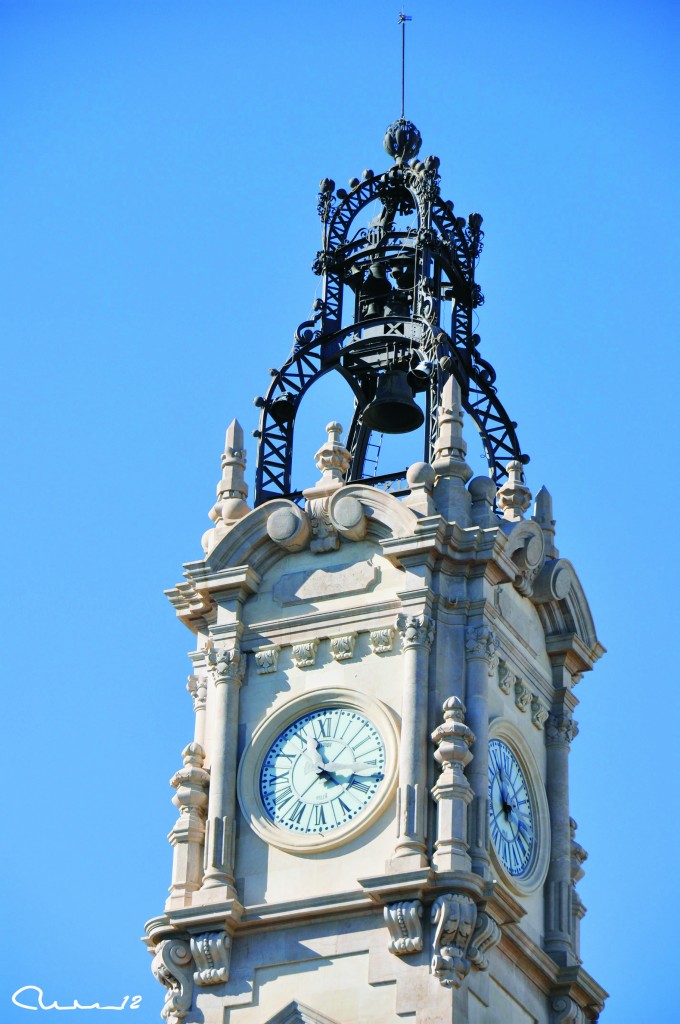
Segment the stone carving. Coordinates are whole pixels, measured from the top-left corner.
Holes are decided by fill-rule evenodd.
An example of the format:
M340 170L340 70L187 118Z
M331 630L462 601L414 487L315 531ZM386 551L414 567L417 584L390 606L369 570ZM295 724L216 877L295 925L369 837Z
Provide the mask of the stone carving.
M280 648L277 644L254 652L256 668L257 673L261 675L276 673Z
M523 519L524 512L528 509L532 498L531 492L524 481L523 464L517 460L512 460L506 466L508 478L504 484L497 491L497 503L506 521L517 522Z
M465 644L468 658L485 658L488 663L488 675L492 676L498 666L499 658L497 653L500 643L494 632L487 625L482 625L466 627Z
M489 964L487 953L501 940L501 930L497 923L486 913L482 912L477 914L477 921L468 952L468 956L472 964L479 970L488 970Z
M210 986L228 982L231 951L231 938L226 932L216 932L206 933L191 937L190 946L197 970L192 977L198 986Z
M580 923L586 913L586 908L576 888L576 884L583 878L585 873L583 865L588 856L587 852L576 840L577 823L571 816L569 820L570 828L570 850L571 854L570 863L571 889L571 935L573 951L576 956L580 958Z
M330 499L329 506L329 514L332 524L341 536L347 540L357 541L363 539L366 535L368 527L368 520L360 501L352 495L339 495Z
M271 540L279 546L292 553L303 550L308 546L312 531L309 518L306 513L291 502L288 506L275 509L269 516L267 520L267 533Z
M330 648L332 656L336 661L342 661L349 660L353 657L355 644L357 633L354 632L343 636L335 637L330 639Z
M372 652L378 654L388 653L393 649L395 630L393 627L387 627L383 629L370 631L369 641L369 645Z
M312 533L312 538L309 549L316 554L339 549L340 543L340 538L330 518L324 499L317 499L307 501L307 511Z
M157 946L152 964L152 971L157 980L167 988L164 1006L161 1012L162 1018L169 1024L182 1024L192 1004L193 990L192 968L193 964L189 944L185 939L165 939Z
M488 951L500 941L501 930L494 920L484 912L478 914L476 905L470 896L457 893L447 893L438 897L432 905L432 921L435 926L431 971L444 986L458 988L466 978L472 965L479 970L488 970Z
M560 742L569 744L578 734L578 726L576 721L567 713L560 713L558 714L550 713L547 720L545 727L546 738L547 742L554 743Z
M472 754L470 750L475 738L469 727L464 723L465 706L457 696L452 696L443 703L444 722L433 731L431 738L438 746L434 756L441 768L443 776L449 774L460 779L465 779L463 769L472 759Z
M498 676L498 683L500 690L508 696L519 678L516 675L505 662L500 664Z
M477 909L473 900L466 895L453 893L439 896L432 905L432 922L435 926L431 972L444 986L459 988L471 969L471 962L467 954L474 930L477 916Z
M585 1014L575 1001L568 996L564 995L560 995L552 998L551 1002L552 1016L552 1024L586 1024Z
M183 767L172 776L170 784L176 790L171 802L179 809L179 816L168 836L173 852L172 880L170 888L170 906L187 905L190 900L190 894L200 888L202 879L206 813L208 804L209 771L203 768L205 756L203 748L194 741L183 750Z
M441 768L441 772L432 790L432 795L437 805L437 837L435 843L434 861L437 870L470 870L467 836L467 807L473 798L473 792L463 770L472 759L471 746L474 742L474 735L464 721L465 706L457 696L451 696L443 704L444 720L432 733L431 738L437 746L434 756Z
M350 463L350 453L340 440L343 426L334 421L325 426L328 436L326 442L317 452L315 457L317 468L322 471L322 476L315 486L303 492L306 502L306 509L312 532L310 549L314 554L337 549L340 544L340 538L329 513L329 499L344 483L344 477Z
M531 714L532 724L539 730L543 730L546 721L547 721L549 713L545 706L536 695L533 695L531 699Z
M206 704L207 690L207 678L203 675L196 675L190 674L187 679L187 685L186 687L192 698L194 711L196 712L205 708Z
M550 560L544 565L535 582L532 596L534 603L540 603L565 600L575 580L573 568L566 560Z
M434 638L434 622L428 615L408 616L402 614L398 616L397 625L401 636L404 649L419 646L425 647L429 650Z
M468 490L472 499L471 516L472 525L476 525L482 528L490 528L497 527L498 521L494 511L496 489L494 481L486 475L472 478L468 486Z
M208 659L216 686L231 681L241 682L245 666L245 659L242 659L239 640L235 637L230 643L217 646L211 646L208 651Z
M208 514L215 527L204 534L202 544L206 555L210 554L232 526L251 511L245 500L248 494L248 487L244 479L246 455L243 445L243 431L237 420L233 420L227 429L224 452L222 456L222 478L217 487L217 501Z
M209 772L203 768L205 756L203 749L198 743L193 742L182 750L183 767L172 776L170 784L176 791L172 801L179 809L181 815L189 815L194 809L204 817L204 811L207 806L207 791L209 783Z
M532 519L538 523L542 530L545 539L546 557L550 560L557 559L559 555L554 543L556 522L553 516L553 507L552 498L546 487L542 485L536 496Z
M435 479L435 471L429 463L418 462L411 465L406 472L406 478L410 493L402 500L405 505L417 514L425 516L437 514L437 508L432 497Z
M575 820L571 816L569 820L570 826L571 850L571 877L574 885L584 877L585 872L582 866L588 857L586 850L577 842L575 836L578 826Z
M515 683L514 690L514 694L515 704L521 712L526 712L531 703L532 695L530 689L523 681L518 679Z
M315 639L310 641L293 645L292 656L294 665L299 668L312 667L315 663L319 641Z
M401 956L423 950L423 931L422 927L423 905L418 899L413 901L401 901L385 906L384 915L390 934L389 950L396 955Z

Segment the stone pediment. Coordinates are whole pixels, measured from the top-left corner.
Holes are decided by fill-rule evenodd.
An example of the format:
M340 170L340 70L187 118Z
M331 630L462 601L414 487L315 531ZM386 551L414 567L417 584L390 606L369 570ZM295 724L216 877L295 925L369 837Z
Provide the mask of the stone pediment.
M340 1024L337 1020L333 1019L322 1013L294 1000L267 1021L265 1024Z

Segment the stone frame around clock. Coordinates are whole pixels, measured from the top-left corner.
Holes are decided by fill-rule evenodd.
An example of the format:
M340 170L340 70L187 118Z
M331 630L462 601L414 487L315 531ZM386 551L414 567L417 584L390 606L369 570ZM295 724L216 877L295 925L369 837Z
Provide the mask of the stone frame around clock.
M510 875L505 869L489 834L489 849L492 864L504 886L519 895L528 895L536 891L545 881L549 864L550 844L550 822L548 801L537 763L535 758L519 729L505 719L499 717L491 720L489 724L489 743L493 738L505 742L518 761L523 773L532 801L536 820L534 850L529 868L525 875L519 877Z
M296 696L285 702L257 726L241 757L237 775L237 791L241 811L254 832L267 843L287 852L298 854L310 854L328 851L353 839L364 831L385 809L395 792L397 781L399 730L396 718L391 710L382 702L359 691L333 687ZM277 825L266 812L260 794L260 773L264 759L276 737L298 718L323 707L347 707L358 711L367 716L379 731L385 747L385 769L383 782L367 806L356 819L326 834L307 835L288 832Z

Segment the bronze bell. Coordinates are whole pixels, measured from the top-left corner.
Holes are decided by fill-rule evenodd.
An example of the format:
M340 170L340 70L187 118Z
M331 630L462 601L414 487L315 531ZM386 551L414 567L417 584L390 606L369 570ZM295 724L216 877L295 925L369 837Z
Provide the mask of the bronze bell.
M372 430L384 433L407 433L421 426L424 421L424 414L414 400L413 393L408 383L406 372L396 369L389 369L379 378L375 397L366 407L363 413L363 423Z

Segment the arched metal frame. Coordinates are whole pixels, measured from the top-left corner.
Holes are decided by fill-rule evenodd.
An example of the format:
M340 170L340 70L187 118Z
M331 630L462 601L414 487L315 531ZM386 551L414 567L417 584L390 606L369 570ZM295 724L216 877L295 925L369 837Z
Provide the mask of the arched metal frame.
M333 182L323 182L318 206L324 227L324 247L313 264L316 273L323 275L323 294L313 319L299 325L293 349L284 366L276 372L265 397L256 401L261 407L255 503L285 496L292 497L291 476L295 417L305 391L330 369L340 372L355 393L355 411L346 442L352 456L348 478L384 486L403 478L404 468L376 479L366 473L366 453L371 431L362 424L362 412L374 396L379 373L393 365L410 366L416 357L433 365L431 376L418 388L426 392L424 459L431 460L437 431L436 414L446 378L453 372L461 387L463 405L480 432L491 475L499 486L507 474L503 463L510 459L529 461L521 452L515 428L497 397L494 368L477 353L478 336L472 333L472 310L484 300L474 280L475 265L482 247L481 217L473 215L466 221L453 215L453 204L443 202L439 195L438 162L431 158L424 164L396 166L381 175L368 174L364 181L355 183L349 194L339 189L337 206L332 195ZM352 274L361 280L370 261L395 262L413 263L413 285L407 295L409 307L405 314L361 317L358 291L355 307L355 323L342 327L343 298ZM380 222L348 239L350 227L362 210L377 199L383 206ZM400 232L393 226L397 213L417 213L418 228ZM450 334L440 326L442 298L454 299Z

